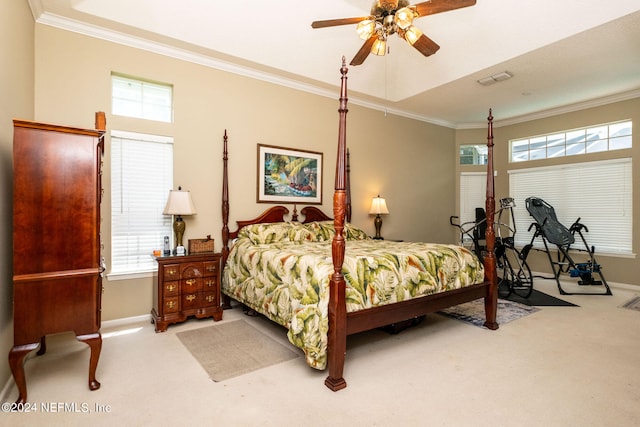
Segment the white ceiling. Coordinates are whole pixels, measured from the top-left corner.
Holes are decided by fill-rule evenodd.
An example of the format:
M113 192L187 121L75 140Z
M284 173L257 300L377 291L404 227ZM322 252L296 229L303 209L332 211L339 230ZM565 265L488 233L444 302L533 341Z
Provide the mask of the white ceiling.
M475 6L420 18L413 23L442 47L435 55L426 58L399 38L392 36L389 55L382 57L370 55L362 66L349 67L349 102L456 128L484 126L488 108L492 107L499 125L608 102L640 96L640 0L478 0ZM355 33L355 25L313 29L310 25L313 20L367 16L373 0L246 0L242 1L188 0L29 0L35 19L39 22L269 81L337 98L342 55L349 62L363 43ZM514 78L488 87L477 84L477 80L504 71L513 74Z

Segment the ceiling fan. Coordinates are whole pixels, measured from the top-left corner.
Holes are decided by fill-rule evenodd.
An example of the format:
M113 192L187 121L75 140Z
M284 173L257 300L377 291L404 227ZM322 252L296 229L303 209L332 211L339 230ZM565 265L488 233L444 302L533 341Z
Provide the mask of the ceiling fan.
M370 53L381 56L386 54L388 36L396 33L425 56L431 56L441 47L421 32L418 28L413 25L413 19L420 17L475 5L477 0L430 0L412 5L406 0L375 0L369 16L315 21L311 24L312 28L322 28L342 25L357 24L356 31L365 42L350 63L353 66L362 64Z

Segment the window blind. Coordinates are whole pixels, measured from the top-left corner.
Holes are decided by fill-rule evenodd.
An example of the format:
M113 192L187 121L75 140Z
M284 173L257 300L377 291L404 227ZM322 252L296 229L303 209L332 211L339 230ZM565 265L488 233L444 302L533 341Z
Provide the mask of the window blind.
M597 253L623 254L632 255L632 162L630 158L604 161L576 163L557 166L521 169L509 171L510 196L515 198L517 206L514 210L517 230L515 244L522 245L530 243L533 232L526 231L533 220L526 209L525 199L532 196L541 198L553 207L560 222L568 228L578 219L590 230L585 235L588 245L595 246ZM576 248L583 247L582 242L577 242Z
M111 244L112 248L111 259L111 273L128 273L153 270L154 263L151 255L154 249L163 248L163 236L172 236L171 216L166 216L162 213L170 190L173 186L173 138L118 131L111 131L111 193L112 205Z
M475 221L475 208L481 208L485 209L486 201L486 172L463 172L460 176L460 224ZM465 229L469 227L468 225Z

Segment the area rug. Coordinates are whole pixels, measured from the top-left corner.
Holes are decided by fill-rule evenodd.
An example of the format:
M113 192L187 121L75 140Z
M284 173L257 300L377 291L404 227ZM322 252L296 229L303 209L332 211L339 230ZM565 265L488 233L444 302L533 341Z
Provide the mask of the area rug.
M534 289L533 288L531 295L527 298L523 298L513 293L504 299L524 304L531 306L571 306L578 307L577 305Z
M640 311L640 296L636 296L622 305L619 307L637 311Z
M205 370L213 381L221 381L241 375L298 357L300 353L279 343L252 326L243 319L230 322L176 333L178 338Z
M473 301L448 308L437 312L440 314L457 319L476 326L482 327L485 321L484 300L479 299ZM498 324L501 325L511 322L525 316L536 312L541 309L534 307L519 303L498 298L497 319Z

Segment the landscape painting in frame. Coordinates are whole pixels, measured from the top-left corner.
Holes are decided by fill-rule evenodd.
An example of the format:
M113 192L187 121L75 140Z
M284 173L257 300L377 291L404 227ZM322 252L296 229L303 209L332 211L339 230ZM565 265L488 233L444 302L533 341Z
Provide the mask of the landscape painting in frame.
M285 203L322 204L322 167L323 153L258 144L258 188L257 202L266 203Z

